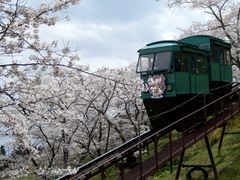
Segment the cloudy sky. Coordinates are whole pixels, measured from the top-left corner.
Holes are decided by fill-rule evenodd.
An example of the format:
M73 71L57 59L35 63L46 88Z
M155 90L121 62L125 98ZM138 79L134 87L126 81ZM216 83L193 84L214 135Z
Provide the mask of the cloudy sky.
M56 26L49 29L41 29L42 36L46 39L58 39L60 43L69 41L71 46L79 49L80 63L90 65L90 69L94 70L103 66L107 66L113 68L123 66L132 63L136 63L138 57L137 50L150 42L168 39L174 39L182 32L177 29L180 28L186 28L194 21L204 19L204 14L194 11L175 9L170 10L167 6L167 0L162 0L158 1L152 0L122 0L118 1L114 0L82 0L80 4L67 10L67 13L70 18L70 21L60 21Z

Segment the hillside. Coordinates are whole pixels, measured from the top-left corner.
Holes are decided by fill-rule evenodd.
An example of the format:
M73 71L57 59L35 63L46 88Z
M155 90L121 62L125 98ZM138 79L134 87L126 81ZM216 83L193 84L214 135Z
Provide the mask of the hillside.
M219 129L209 135L209 137L211 144L213 154L216 165L219 175L219 180L231 180L240 179L240 150L239 152L240 146L240 135L225 135L224 138L221 152L217 151L220 136L221 132L221 129ZM189 149L185 153L183 164L188 164L186 165L195 164L204 164L208 165L210 162L204 140L201 141L194 145ZM173 173L170 173L169 165L159 171L154 176L149 178L149 180L170 180L175 179L176 171L179 159L175 159L174 162ZM229 123L226 131L231 132L235 132L240 131L240 115L237 116L231 121ZM186 173L192 168L181 168L180 179L186 179ZM196 171L191 175L196 179L203 179L202 173ZM209 179L215 179L211 168L204 168L207 170Z

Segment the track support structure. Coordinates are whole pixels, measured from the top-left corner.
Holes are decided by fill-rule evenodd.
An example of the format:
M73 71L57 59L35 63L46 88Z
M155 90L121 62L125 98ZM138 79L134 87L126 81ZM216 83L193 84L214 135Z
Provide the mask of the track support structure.
M218 152L222 152L221 151L223 140L225 135L236 135L236 134L240 135L240 132L226 132L226 128L227 124L226 123L222 126L222 130L219 142L218 147Z
M206 146L208 153L211 165L184 165L183 162L183 158L185 153L185 149L182 153L180 157L180 158L176 174L175 179L176 180L178 180L180 175L181 168L184 167L200 168L201 170L204 167L212 168L214 176L214 179L217 180L219 179L218 176L217 168L216 167L213 156L209 141L208 137L206 134L204 138Z

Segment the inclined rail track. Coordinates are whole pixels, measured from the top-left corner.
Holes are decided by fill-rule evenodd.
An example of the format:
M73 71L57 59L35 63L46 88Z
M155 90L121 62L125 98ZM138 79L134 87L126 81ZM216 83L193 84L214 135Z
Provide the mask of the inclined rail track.
M221 127L227 120L236 114L240 111L240 103L236 103L230 108L228 108L223 111L211 120L210 120L205 123L200 127L194 131L190 133L188 133L184 136L175 141L173 141L169 144L166 145L157 155L158 158L156 160L156 155L151 156L151 157L142 164L142 174L139 173L140 165L137 166L132 169L125 174L124 173L124 177L120 177L119 179L144 179L155 172L156 168L160 168L173 158L179 155L188 148L203 138L208 134L213 131L217 128Z
M155 171L163 166L168 162L172 163L172 159L180 154L185 150L190 147L198 141L217 128L221 127L228 120L236 114L240 112L240 104L239 100L240 90L240 84L233 85L232 92L231 92L216 100L208 104L194 112L184 117L164 128L156 132L149 131L119 146L97 158L84 165L77 168L77 173L73 174L67 174L59 178L59 179L63 180L68 179L89 179L100 173L100 179L106 179L106 174L105 172L107 168L113 166L118 167L118 171L117 176L121 179L133 180L134 179L144 179L155 172ZM184 120L189 117L196 115L198 112L203 111L208 107L220 101L225 98L237 98L234 102L226 107L209 119L203 122L197 123L192 127L190 132L188 128L182 132L178 139L173 140L172 130L177 123L182 123L182 124L184 130ZM136 151L140 151L139 156L138 165L137 165L131 169L124 168L124 158ZM144 161L143 160L141 150L151 143L154 144L154 152L150 158ZM164 135L165 139L168 133L168 143L160 149L159 147L159 143Z

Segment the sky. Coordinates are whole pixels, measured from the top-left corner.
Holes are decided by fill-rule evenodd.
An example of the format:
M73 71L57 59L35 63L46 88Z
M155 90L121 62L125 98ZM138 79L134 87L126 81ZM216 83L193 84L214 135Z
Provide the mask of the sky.
M60 44L64 44L69 43L74 48L79 48L78 52L80 59L79 63L90 66L90 69L95 70L104 66L105 67L116 68L132 64L137 63L138 55L137 50L145 46L145 44L155 41L171 39L175 39L179 36L181 32L178 28L183 29L191 25L192 22L198 20L202 20L206 17L200 12L183 9L169 9L167 5L167 0L123 0L119 1L109 0L82 0L79 5L72 7L63 13L69 15L70 21L60 21L55 26L48 28L42 28L40 36L45 40L52 40L57 39Z

